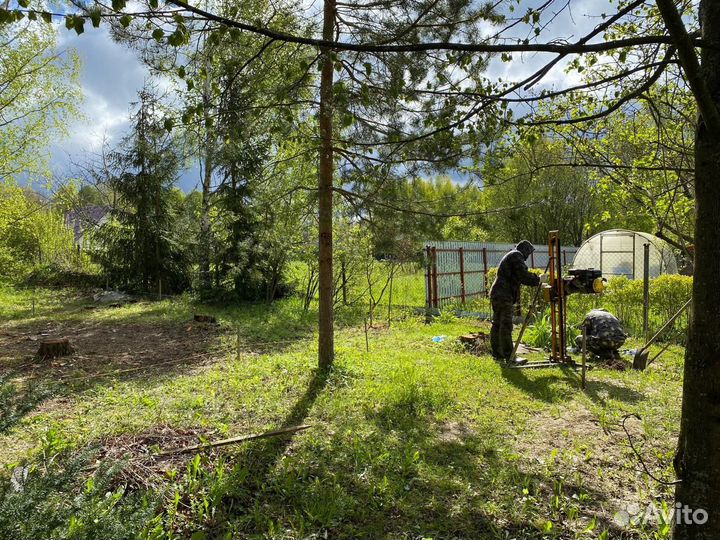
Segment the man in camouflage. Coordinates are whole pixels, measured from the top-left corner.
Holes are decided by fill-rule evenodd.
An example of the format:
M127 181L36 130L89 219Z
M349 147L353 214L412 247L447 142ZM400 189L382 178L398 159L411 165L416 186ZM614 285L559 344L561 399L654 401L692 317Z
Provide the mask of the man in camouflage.
M620 322L614 315L603 309L594 309L587 314L582 324L585 327L587 336L587 350L602 359L619 358L620 356L618 350L624 343L627 337ZM576 346L582 349L582 334L576 338Z
M523 240L512 250L505 255L499 265L496 278L490 290L490 297L493 314L492 325L490 335L492 353L495 360L509 361L513 351L512 326L513 305L520 301L520 285L539 286L541 282L547 282L547 275L539 276L530 272L525 262L535 248L529 241ZM515 363L520 364L526 363L526 359L515 359Z

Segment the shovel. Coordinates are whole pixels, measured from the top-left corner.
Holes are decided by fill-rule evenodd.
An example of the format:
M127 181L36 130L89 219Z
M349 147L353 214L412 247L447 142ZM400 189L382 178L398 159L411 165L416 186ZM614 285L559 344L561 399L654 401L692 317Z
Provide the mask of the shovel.
M662 326L655 335L651 337L647 343L635 353L633 361L633 369L638 370L643 370L656 359L668 348L669 344L666 345L648 362L649 348L656 340L680 315L690 304L693 298L691 298Z
M534 312L538 302L543 283L540 283L537 288L531 305L521 327L511 355L509 359L509 364L512 365L515 360L519 346L521 342L524 333ZM547 273L550 264L549 260L544 272Z

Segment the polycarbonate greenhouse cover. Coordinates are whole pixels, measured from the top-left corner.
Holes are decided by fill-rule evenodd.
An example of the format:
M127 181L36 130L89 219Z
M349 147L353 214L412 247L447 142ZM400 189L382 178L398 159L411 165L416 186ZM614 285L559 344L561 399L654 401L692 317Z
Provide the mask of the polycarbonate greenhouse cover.
M644 244L650 244L649 263L649 274L651 278L657 277L663 274L674 274L678 272L677 263L671 247L666 242L655 236L648 233L616 229L601 232L589 238L581 245L576 254L572 264L572 268L591 268L600 269L604 277L625 276L631 279L642 279L644 263Z

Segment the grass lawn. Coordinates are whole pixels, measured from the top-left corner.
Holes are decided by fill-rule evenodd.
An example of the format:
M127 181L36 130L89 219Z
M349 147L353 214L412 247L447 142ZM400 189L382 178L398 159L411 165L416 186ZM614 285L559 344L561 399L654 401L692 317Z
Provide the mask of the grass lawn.
M586 391L580 389L578 374L568 369L514 370L502 368L489 357L469 354L458 345L456 336L486 325L442 315L431 326L410 312L397 313L391 328L370 328L367 341L358 312L339 311L336 367L328 375L316 372L315 312L304 313L295 300L229 308L199 306L184 298L114 307L94 307L89 299L62 293L3 290L0 294L0 401L0 458L5 466L0 483L0 538L415 538L667 538L667 525L653 521L622 526L613 515L628 508L670 503L671 489L645 475L619 420L633 412L642 418L625 424L648 468L658 479L673 480L671 464L679 422L683 350L674 346L644 373L591 369ZM163 450L301 424L312 426L296 434L183 454L159 455ZM32 358L43 335L67 335L77 351L70 357L41 362ZM194 312L218 316L219 325L192 322ZM441 344L431 341L437 335L447 336Z

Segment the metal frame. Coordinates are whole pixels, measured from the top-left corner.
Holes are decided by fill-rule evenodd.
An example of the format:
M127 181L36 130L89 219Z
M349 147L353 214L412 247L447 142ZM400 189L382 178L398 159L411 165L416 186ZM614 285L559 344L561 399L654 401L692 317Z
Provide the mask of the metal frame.
M558 230L549 232L548 240L549 260L549 284L554 290L554 299L550 301L551 319L551 353L550 360L554 362L566 362L571 360L566 353L567 344L566 331L566 297L562 275L562 253Z
M600 268L599 268L603 275L616 276L627 276L628 274L624 273L618 274L614 272L606 272L603 266L605 254L622 254L626 255L632 253L632 272L629 277L635 280L636 272L636 233L629 231L628 232L614 233L600 233ZM606 236L608 237L612 236L616 237L627 236L632 236L632 243L633 241L632 251L624 250L603 250L603 242Z

